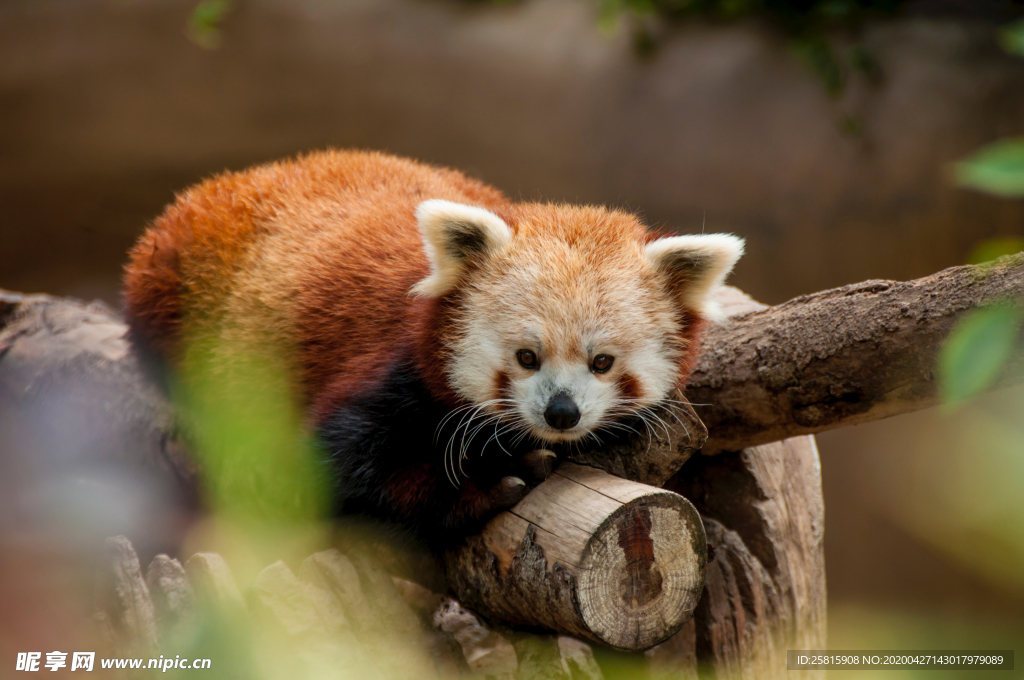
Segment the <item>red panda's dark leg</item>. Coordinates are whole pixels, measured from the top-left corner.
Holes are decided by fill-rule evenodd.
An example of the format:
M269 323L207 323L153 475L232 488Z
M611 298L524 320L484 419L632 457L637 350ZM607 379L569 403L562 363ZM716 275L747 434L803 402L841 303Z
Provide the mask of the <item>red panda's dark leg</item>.
M440 522L447 530L460 532L478 526L496 512L513 506L524 496L529 488L521 478L506 475L490 488L483 488L471 479L464 479L457 490L450 487L453 496L448 496L448 506L443 508L436 507L447 496L445 487L450 483L438 476L440 472L434 465L425 464L394 471L387 480L385 494L392 511L411 525L415 526L434 513L440 511Z
M506 456L496 444L490 452L472 449L458 462L459 484L453 484L447 471L445 445L451 432L437 432L451 410L431 398L415 371L396 361L377 383L349 393L344 401L334 404L317 429L333 472L336 512L367 515L395 521L432 543L456 539L478 529L494 514L517 503L533 485L548 475L553 466L549 455Z
M490 489L483 490L470 479L463 482L458 499L451 509L447 522L454 528L470 527L479 524L497 512L510 508L525 496L528 490L526 483L520 477L506 476Z
M519 466L522 470L521 474L529 483L534 484L540 483L549 477L553 472L558 463L557 456L554 452L546 449L536 449L523 455L520 462Z

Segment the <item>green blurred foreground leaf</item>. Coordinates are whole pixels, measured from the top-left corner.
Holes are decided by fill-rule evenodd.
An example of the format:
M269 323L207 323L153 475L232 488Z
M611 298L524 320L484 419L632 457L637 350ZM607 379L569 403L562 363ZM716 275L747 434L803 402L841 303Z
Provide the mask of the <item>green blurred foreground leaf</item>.
M998 35L999 42L1002 48L1008 53L1020 56L1024 56L1024 19L1001 29Z
M955 165L955 179L959 185L1006 197L1024 197L1024 137L1004 140L983 148L971 158Z
M1011 357L1016 343L1022 315L1018 307L1010 305L998 305L973 311L953 330L940 353L939 362L940 392L942 402L947 405L957 405L977 395L993 384Z
M305 522L319 520L327 514L329 473L314 437L305 424L290 383L288 366L284 360L226 352L220 347L196 342L189 347L184 370L175 391L175 398L186 418L188 428L205 472L204 481L213 510L233 517L261 522Z
M203 0L193 10L189 18L187 29L187 35L194 43L206 49L214 49L219 47L221 43L221 34L220 25L231 9L231 3L227 0Z
M1013 237L1008 238L988 239L978 244L974 249L968 259L968 263L975 265L991 262L1003 256L1024 252L1024 239Z

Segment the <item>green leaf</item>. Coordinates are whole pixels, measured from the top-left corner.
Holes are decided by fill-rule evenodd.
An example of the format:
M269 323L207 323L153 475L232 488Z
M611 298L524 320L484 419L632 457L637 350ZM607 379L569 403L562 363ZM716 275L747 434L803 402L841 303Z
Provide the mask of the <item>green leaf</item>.
M1004 256L1024 252L1024 239L1016 237L1008 237L1004 238L988 239L976 245L968 259L968 264L981 264L993 261Z
M288 522L314 521L324 516L329 502L329 466L315 439L307 431L299 401L295 398L289 363L281 356L252 356L213 341L196 339L188 343L182 369L172 392L204 473L204 482L211 508L230 517L259 521Z
M943 403L950 406L957 405L979 394L994 383L1011 357L1016 343L1022 317L1021 310L1015 306L1004 304L975 310L966 316L951 332L940 353L939 362L940 395Z
M1024 56L1024 20L1022 20L1003 28L999 31L998 38L1000 45L1007 53L1019 56Z
M955 165L955 180L962 186L969 187L1000 196L1011 197L1024 197L1024 138L1014 138L1001 141L983 148L971 158Z
M231 9L231 3L227 0L204 0L196 5L189 18L187 29L187 35L194 43L206 49L215 49L221 45L221 29L220 25Z

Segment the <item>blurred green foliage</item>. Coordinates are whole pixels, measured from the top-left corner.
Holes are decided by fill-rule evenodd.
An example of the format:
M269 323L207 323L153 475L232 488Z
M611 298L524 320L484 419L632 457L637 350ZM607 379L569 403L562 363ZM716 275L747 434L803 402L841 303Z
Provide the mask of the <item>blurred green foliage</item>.
M954 170L957 184L999 196L1010 197L1024 197L1024 136L1000 141L983 148L970 158L957 164Z
M222 43L221 24L231 9L231 2L227 0L202 0L195 7L191 13L187 25L186 34L194 43L205 49L217 49Z
M595 0L599 6L601 24L607 31L616 25L620 17L629 16L640 20L634 38L634 44L639 54L646 56L656 52L658 41L644 21L654 19L673 23L696 18L718 21L732 21L752 17L761 19L780 30L789 39L792 53L819 77L828 93L834 97L842 93L850 74L857 72L864 74L871 80L877 80L881 73L880 65L862 45L843 51L838 50L830 36L834 30L855 29L867 18L893 14L905 0ZM857 121L849 120L843 130L857 135L859 126Z
M988 307L975 310L964 318L951 333L942 350L939 361L940 390L943 403L951 406L960 404L982 392L993 384L1012 355L1017 339L1022 318L1021 310L1017 306L1008 304Z
M828 641L830 649L897 649L904 650L937 649L1019 649L1024 636L1024 627L1019 620L967 614L938 609L921 611L882 605L848 604L834 605L830 604L828 618ZM945 670L917 670L913 669L856 671L831 671L827 677L845 680L970 680L976 678L987 680L1000 675L984 669L969 669L962 666Z
M281 361L235 353L229 354L201 343L193 343L184 364L186 369L175 390L176 401L185 417L189 433L204 471L207 496L215 512L238 520L264 522L310 522L322 518L328 510L328 475L313 436L307 431L290 383L288 368Z
M989 239L978 244L972 252L968 260L968 264L981 264L991 262L1001 257L1018 253L1024 251L1024 238L1014 237Z
M913 482L901 496L901 506L896 514L898 523L907 531L940 551L961 567L1011 596L1005 612L1010 613L1016 608L1018 623L1024 623L1019 605L1024 599L1024 495L1020 491L1020 480L1024 478L1024 390L1018 387L986 395L967 404L955 417L949 416L938 423L936 437L909 454L916 459Z
M1024 56L1024 20L1022 20L1005 27L999 30L998 37L999 43L1007 53L1019 56Z
M954 405L963 402L991 385L1010 358L1020 329L1022 313L1019 306L1009 303L976 311L963 321L948 338L940 358L941 391L944 403ZM1008 199L1024 197L1024 136L997 141L982 148L969 158L953 166L953 179L961 186ZM1024 251L1024 238L1004 238L985 241L976 247L969 260L973 264L982 264L1002 256ZM1024 20L999 29L999 43L1009 53L1024 56Z

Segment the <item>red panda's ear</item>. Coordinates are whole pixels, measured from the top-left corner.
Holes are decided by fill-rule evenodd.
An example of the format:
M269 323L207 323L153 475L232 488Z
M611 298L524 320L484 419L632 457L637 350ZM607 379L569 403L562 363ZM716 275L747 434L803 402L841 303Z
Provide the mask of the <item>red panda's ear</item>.
M415 211L423 240L425 252L431 266L431 274L413 287L410 293L439 297L451 291L457 284L469 260L494 252L504 246L512 238L512 231L501 218L485 209L438 199L422 202Z
M744 251L744 239L728 234L709 234L705 235L688 235L669 237L653 241L647 245L645 250L648 261L653 267L667 276L670 286L682 305L699 313L702 317L712 320L720 320L722 311L711 298L712 292L722 284Z

